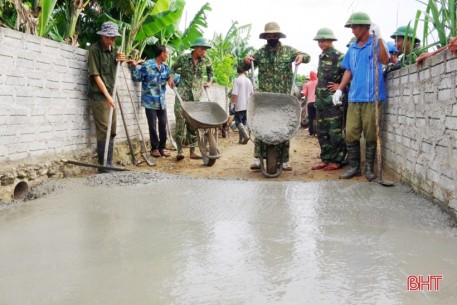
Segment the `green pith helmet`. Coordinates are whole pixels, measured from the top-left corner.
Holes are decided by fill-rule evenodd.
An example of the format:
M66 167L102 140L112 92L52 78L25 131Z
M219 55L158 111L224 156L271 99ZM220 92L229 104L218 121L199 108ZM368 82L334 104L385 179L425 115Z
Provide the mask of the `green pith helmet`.
M372 23L370 18L366 13L360 12L356 12L352 14L348 20L345 25L345 27L350 27L353 25L371 25L371 23Z
M337 39L334 34L332 30L328 28L322 28L318 30L316 35L313 40L326 40L337 41Z
M413 28L409 28L406 26L401 26L397 28L397 30L390 36L393 40L394 39L398 36L403 37L407 37L412 39L414 35L413 31L415 30ZM415 41L420 42L420 40L419 39L415 37Z
M347 43L346 47L349 47L355 40L356 42L356 37L352 37L348 43Z
M202 37L198 37L200 38L196 38L194 42L191 46L191 48L199 47L205 47L210 49L211 47L210 43L204 38Z

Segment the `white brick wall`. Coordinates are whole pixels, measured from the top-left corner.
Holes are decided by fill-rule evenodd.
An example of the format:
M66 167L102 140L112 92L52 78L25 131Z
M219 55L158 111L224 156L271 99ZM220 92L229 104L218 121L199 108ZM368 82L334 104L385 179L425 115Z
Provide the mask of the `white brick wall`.
M87 51L64 44L0 27L0 164L29 157L37 157L70 152L95 146L95 130L88 106L87 89L88 83L87 60ZM127 128L131 137L139 137L123 73L119 73L118 86L123 108L126 114ZM125 68L128 83L133 95L145 140L150 140L144 111L139 102L140 85L132 83L129 70ZM225 87L213 86L210 91L212 101L216 101L226 108ZM167 108L171 128L174 129L174 92L168 88L167 93ZM121 117L118 109L117 141L126 139Z
M457 105L456 94L457 58L446 51L429 59L419 68L414 65L389 74L387 78L388 98L388 105L385 110L384 123L384 165L397 176L400 180L409 184L416 190L425 195L457 210L457 118L456 111Z

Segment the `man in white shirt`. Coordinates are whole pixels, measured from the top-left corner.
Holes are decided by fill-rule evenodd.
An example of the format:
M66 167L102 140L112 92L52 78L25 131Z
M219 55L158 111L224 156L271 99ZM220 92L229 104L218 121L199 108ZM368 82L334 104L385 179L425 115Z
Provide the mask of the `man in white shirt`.
M250 97L254 92L252 83L245 75L245 71L240 65L237 69L238 77L234 81L232 91L231 103L235 104L235 111L234 120L239 132L239 144L245 144L249 141L249 137L247 133L245 128L246 122L246 115L248 102Z

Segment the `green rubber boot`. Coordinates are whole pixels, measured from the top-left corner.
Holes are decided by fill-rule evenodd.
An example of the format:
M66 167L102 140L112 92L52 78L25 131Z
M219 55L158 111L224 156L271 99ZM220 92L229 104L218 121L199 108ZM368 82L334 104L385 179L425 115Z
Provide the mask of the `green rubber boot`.
M376 154L376 150L377 146L376 142L367 142L366 145L366 153L365 172L365 176L368 181L371 181L377 178L377 176L374 172L374 163Z
M360 176L361 175L360 164L360 142L355 142L353 143L349 143L345 146L347 146L348 158L349 167L347 171L339 176L340 179L350 179L356 176Z

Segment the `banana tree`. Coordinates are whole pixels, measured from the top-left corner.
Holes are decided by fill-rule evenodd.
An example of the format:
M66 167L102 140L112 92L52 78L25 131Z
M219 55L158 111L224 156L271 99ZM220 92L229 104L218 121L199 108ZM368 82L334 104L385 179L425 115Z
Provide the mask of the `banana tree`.
M41 9L39 16L38 26L38 30L37 32L38 36L42 37L46 37L51 29L54 25L52 21L52 16L57 0L40 0L38 5Z
M211 10L211 6L207 3L198 11L182 34L178 29L185 6L185 0L178 0L174 1L168 0L157 0L154 6L150 8L149 12L142 11L140 6L134 15L133 13L128 40L126 54L132 54L133 50L138 48L138 56L142 55L145 49L146 45L153 44L157 44L168 45L178 52L182 51L190 47L191 43L198 37L202 36L202 28L207 27L206 16L206 11Z
M211 42L213 48L208 51L208 53L213 63L216 80L219 84L226 86L231 86L233 80L236 76L236 64L243 59L252 49L248 44L250 36L251 24L238 26L238 22L234 21L224 37L222 34L214 34L213 38Z
M89 0L84 1L82 0L65 0L65 9L66 7L65 13L67 22L66 24L66 28L64 36L65 41L69 44L76 46L78 42L77 38L78 34L76 31L76 27L78 19L85 6L88 6Z

